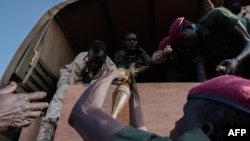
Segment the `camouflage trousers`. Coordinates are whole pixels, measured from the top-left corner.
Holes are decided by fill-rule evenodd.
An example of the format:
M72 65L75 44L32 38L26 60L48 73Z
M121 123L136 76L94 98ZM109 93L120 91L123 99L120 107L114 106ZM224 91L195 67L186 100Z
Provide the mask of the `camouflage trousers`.
M64 98L68 84L64 84L58 88L52 99L48 108L45 116L42 120L40 129L37 137L37 141L52 141L54 136L55 131L58 119L59 119L61 110L62 108Z

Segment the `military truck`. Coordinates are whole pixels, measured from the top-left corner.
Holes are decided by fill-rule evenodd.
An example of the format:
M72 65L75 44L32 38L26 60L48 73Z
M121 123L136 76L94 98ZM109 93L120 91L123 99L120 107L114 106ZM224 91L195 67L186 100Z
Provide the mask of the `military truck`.
M21 44L5 71L1 79L1 83L5 85L10 81L15 81L18 85L15 93L38 91L45 91L48 95L44 101L50 101L56 89L57 81L59 77L59 70L62 66L70 63L75 57L79 53L87 50L88 46L92 41L97 39L105 42L108 48L107 53L112 59L116 51L121 49L125 35L129 32L134 32L138 35L140 45L152 56L162 38L168 35L168 29L175 18L182 16L186 17L192 21L196 21L201 15L201 10L202 0L176 0L172 1L162 0L90 0L67 0L51 8L41 17ZM160 79L158 70L152 70L147 78L144 82L151 83L165 82ZM250 5L249 0L242 0L242 5ZM214 0L218 7L217 0Z

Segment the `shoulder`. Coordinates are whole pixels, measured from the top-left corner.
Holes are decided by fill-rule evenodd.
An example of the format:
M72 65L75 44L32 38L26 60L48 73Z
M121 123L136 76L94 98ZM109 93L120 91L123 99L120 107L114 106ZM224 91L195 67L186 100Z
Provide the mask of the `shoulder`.
M126 55L126 53L124 49L120 50L119 51L115 53L115 57L121 57Z
M206 13L204 16L199 19L199 24L204 27L210 29L217 29L215 28L226 29L223 31L229 31L233 29L235 25L239 23L240 21L239 17L238 17L230 11L228 9L221 7L217 8L215 8ZM221 30L214 30L214 32L219 32L223 30ZM212 27L214 28L211 28Z
M87 58L88 52L82 52L80 53L75 57L74 61L71 62L71 65L80 66L84 66L82 65L86 62Z
M215 8L209 11L208 14L221 15L221 14L226 15L234 15L231 11L223 7L219 7Z
M75 58L75 60L82 59L87 56L88 52L82 52L78 54Z
M112 139L112 141L118 141L126 139L134 140L147 141L153 140L166 141L172 141L167 137L163 137L156 135L158 134L148 132L141 130L136 129L130 126L126 126L124 127L117 132L115 134Z
M199 19L199 22L201 22L205 20L209 20L223 18L223 17L231 19L236 19L238 20L239 18L229 10L223 7L216 7L218 8L214 8L206 13L206 14Z
M138 50L140 51L144 51L146 50L141 47L139 47Z
M140 47L139 46L138 51L144 54L147 54L146 50Z

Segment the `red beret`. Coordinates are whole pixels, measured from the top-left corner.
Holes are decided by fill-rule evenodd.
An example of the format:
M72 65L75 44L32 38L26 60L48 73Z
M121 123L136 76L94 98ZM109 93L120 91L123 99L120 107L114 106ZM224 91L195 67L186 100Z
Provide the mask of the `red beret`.
M165 37L160 43L158 47L159 50L163 50L166 46L167 45L177 45L180 39L180 30L183 22L185 18L183 17L178 17L172 24L169 30L169 36Z
M225 75L217 77L216 77L206 81L197 86L196 86L189 91L188 95L188 99L192 99L196 98L201 99L205 99L213 101L227 105L236 109L244 112L250 114L250 80L243 78L231 75Z

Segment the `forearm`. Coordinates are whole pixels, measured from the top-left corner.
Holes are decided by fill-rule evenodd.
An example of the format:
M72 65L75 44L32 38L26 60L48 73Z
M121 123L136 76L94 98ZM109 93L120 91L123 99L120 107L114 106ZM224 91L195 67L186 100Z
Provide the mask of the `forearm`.
M235 26L235 30L234 30L238 39L243 47L243 48L240 54L234 58L239 64L245 60L246 59L250 57L250 37L244 26L240 23L239 23Z
M239 64L243 62L245 60L250 57L250 42L248 42L250 41L246 42L243 49L240 54L236 57L233 59L236 59L238 63Z
M142 113L141 108L140 100L139 95L132 94L130 98L129 105L130 116L129 119L130 125L138 129L144 130L147 131L147 129L144 122Z
M210 1L212 0L202 0L201 14L202 15L214 8L214 4Z
M73 108L68 121L71 126L74 127L84 140L89 141L97 141L101 140L105 141L109 141L116 132L122 128L122 125L107 114L101 110L104 101L107 94L108 89L115 76L109 72L104 72L105 74L101 76L98 80L88 87L80 97Z
M199 62L197 63L196 64L197 79L197 82L202 82L206 80L207 80L207 78L205 70L205 66L204 62Z
M109 87L113 79L109 78L101 78L96 81L91 85L87 88L81 96L76 104L81 104L82 109L87 110L92 109L101 108L104 101Z

